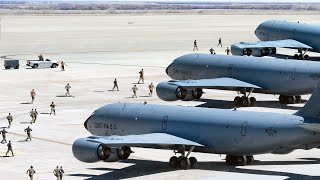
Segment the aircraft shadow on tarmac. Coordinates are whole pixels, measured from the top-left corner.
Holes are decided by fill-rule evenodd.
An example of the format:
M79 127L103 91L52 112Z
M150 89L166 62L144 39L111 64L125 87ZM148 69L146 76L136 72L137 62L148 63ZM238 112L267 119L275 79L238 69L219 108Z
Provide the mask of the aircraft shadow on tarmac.
M80 177L85 177L89 180L99 180L106 179L110 180L117 179L122 179L138 177L155 174L173 171L178 171L180 169L174 170L169 167L168 162L151 161L145 160L140 160L133 159L124 161L128 163L133 163L133 165L121 169L103 168L89 168L88 171L92 170L105 171L111 171L100 175L88 174L67 174L67 176ZM198 162L198 170L205 170L225 172L239 173L255 175L259 175L280 176L287 177L286 180L292 180L297 179L301 180L305 179L312 180L320 179L320 176L313 176L295 173L288 172L284 172L261 170L249 169L247 168L251 166L246 166L246 169L242 169L241 167L236 167L228 166L223 162ZM316 158L302 158L295 161L256 161L252 167L263 165L305 165L320 164L320 159Z
M194 101L203 102L205 103L195 106L198 107L217 108L222 109L230 109L235 108L233 101L218 100L210 99L199 99ZM257 101L255 107L261 107L272 108L283 109L298 110L302 108L298 107L288 105L282 104L281 104L276 100L272 101ZM301 103L305 103L307 101L305 100L301 100Z

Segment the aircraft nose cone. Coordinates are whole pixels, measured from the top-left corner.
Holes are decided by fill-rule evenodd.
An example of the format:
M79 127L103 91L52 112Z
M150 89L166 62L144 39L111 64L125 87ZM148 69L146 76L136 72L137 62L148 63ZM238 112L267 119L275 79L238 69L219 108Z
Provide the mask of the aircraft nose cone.
M88 130L88 122L91 117L91 115L84 123L84 127Z
M169 69L172 65L171 63L166 69L166 74L169 75L168 72L169 74Z

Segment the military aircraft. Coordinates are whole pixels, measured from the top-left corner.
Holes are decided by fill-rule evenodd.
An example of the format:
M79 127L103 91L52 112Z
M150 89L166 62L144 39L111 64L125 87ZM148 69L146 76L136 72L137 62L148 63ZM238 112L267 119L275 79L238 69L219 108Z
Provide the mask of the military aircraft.
M241 56L198 54L192 53L177 58L167 67L166 72L172 80L159 83L155 89L159 98L165 101L186 100L199 99L203 93L203 89L212 89L231 90L240 92L243 96L235 96L234 101L235 107L246 106L254 106L256 101L255 97L249 97L252 92L271 94L280 94L279 101L285 104L292 104L301 101L301 95L312 93L315 84L319 81L320 75L320 63L311 61L296 61L272 58L264 58Z
M305 106L293 115L261 112L257 112L238 110L231 110L191 107L173 106L132 103L116 103L104 106L94 111L92 115L85 121L84 126L93 136L78 139L73 143L72 150L75 158L83 162L91 163L101 161L109 162L127 159L132 152L131 147L138 147L164 149L174 150L175 153L182 154L178 157L172 156L169 161L170 167L177 168L188 169L197 165L197 159L189 156L193 152L197 152L221 154L226 154L226 163L229 165L238 166L251 165L254 161L253 155L268 153L281 154L286 154L298 149L310 150L309 149L320 147L320 103L320 82L316 87L313 94Z
M276 48L285 48L298 49L300 54L295 54L294 57L296 59L309 59L309 56L305 53L308 51L316 52L320 52L320 45L319 41L320 33L320 26L296 22L292 22L277 20L269 20L260 24L255 30L255 34L260 41L251 43L249 42L242 42L231 45L231 51L233 55L242 55L265 56L271 54L276 54Z

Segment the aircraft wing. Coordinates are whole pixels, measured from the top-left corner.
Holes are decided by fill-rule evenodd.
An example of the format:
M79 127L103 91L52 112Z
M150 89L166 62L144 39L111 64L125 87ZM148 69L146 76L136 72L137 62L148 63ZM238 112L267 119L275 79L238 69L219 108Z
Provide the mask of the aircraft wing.
M190 80L172 80L168 81L168 84L177 85L186 88L186 89L191 88L204 88L208 89L219 88L228 88L226 89L233 88L256 88L260 89L262 88L253 84L242 81L235 79L227 77L223 77L221 78L210 79Z
M296 48L311 49L313 48L309 46L298 41L291 39L288 39L284 40L266 41L260 41L251 43L249 42L241 42L231 45L242 49L245 48L257 48L270 47L287 48Z
M87 141L91 142L100 143L107 145L111 147L120 147L126 145L136 147L155 147L153 148L161 147L165 147L177 145L196 146L204 146L200 144L192 141L168 134L164 133L151 133L149 134L134 135L118 136L90 136Z

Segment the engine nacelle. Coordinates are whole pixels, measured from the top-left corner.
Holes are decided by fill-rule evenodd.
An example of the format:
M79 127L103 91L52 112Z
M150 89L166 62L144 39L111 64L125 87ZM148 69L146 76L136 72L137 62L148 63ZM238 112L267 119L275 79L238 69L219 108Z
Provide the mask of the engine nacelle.
M100 161L111 162L115 162L119 160L123 160L128 158L132 152L130 147L128 146L124 146L120 148L111 148L104 145L100 143L91 142L86 140L91 140L88 138L80 138L73 143L72 149L74 157L80 161L88 163L92 163Z
M266 56L270 54L276 54L276 48L270 48L266 47L262 48L242 48L235 46L231 46L231 52L233 55L237 55L241 56L245 55L250 56L255 56L259 57L262 56Z
M181 100L185 98L186 98L187 94L188 94L187 90L184 89L176 85L174 85L168 84L171 82L162 82L158 84L156 88L156 91L159 98L165 101L170 101Z

